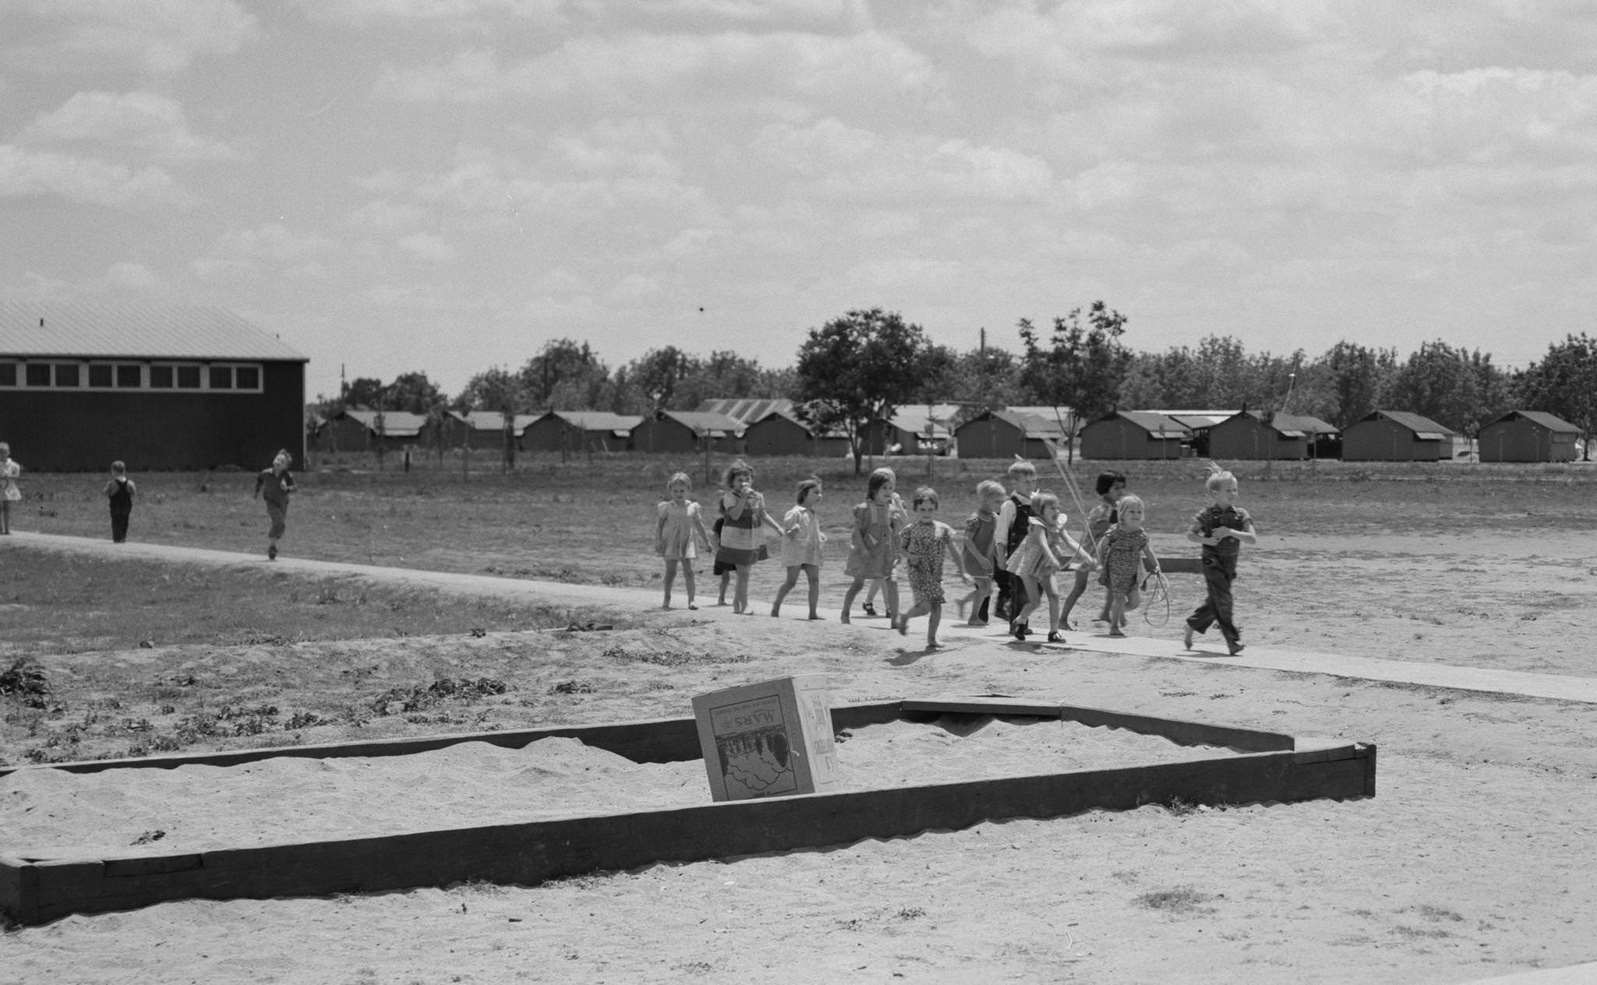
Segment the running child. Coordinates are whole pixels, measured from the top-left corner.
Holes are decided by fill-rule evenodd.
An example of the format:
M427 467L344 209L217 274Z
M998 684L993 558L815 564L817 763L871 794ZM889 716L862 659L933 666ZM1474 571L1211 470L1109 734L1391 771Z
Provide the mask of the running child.
M281 449L274 457L271 466L257 474L254 496L264 499L270 520L269 539L267 554L269 560L275 560L278 555L278 543L285 532L289 497L297 488L289 469L293 458L286 449Z
M1108 635L1112 637L1124 637L1125 613L1136 608L1141 602L1139 589L1144 559L1153 575L1160 574L1160 566L1145 528L1146 508L1140 497L1127 494L1118 503L1118 523L1109 529L1099 541L1098 562L1101 571L1100 582L1106 589L1105 605L1110 627Z
M123 543L126 539L136 488L135 483L127 476L125 463L119 460L111 464L111 478L107 483L103 491L108 500L110 514L113 543Z
M914 520L901 531L898 538L913 595L913 607L894 619L894 626L901 635L907 635L908 620L919 615L928 615L927 650L940 647L937 637L945 597L942 585L944 556L952 560L962 581L969 584L971 579L954 544L953 528L935 518L941 503L934 489L923 486L915 491L912 501Z
M1031 515L1030 497L1037 489L1037 472L1033 463L1017 458L1007 469L1009 496L998 513L995 531L995 542L997 546L995 578L998 588L996 615L1009 621L1013 632L1015 616L1026 603L1024 584L1010 573L1007 563L1028 535L1028 521Z
M976 627L988 625L988 605L993 592L997 553L995 538L998 511L1007 495L1004 486L995 480L984 480L977 485L978 505L966 521L961 557L964 568L974 581L975 591L961 604L970 604L970 614L966 625Z
M1023 642L1030 634L1029 620L1045 593L1049 603L1049 642L1064 642L1059 627L1059 599L1053 575L1067 563L1069 557L1079 557L1084 564L1095 565L1095 561L1065 530L1067 518L1059 508L1057 495L1038 491L1031 496L1026 535L1008 559L1007 570L1024 592L1023 601L1012 623L1012 635Z
M854 507L850 552L844 573L853 579L844 596L840 621L850 623L850 610L854 599L867 581L879 581L889 616L895 618L900 609L895 569L899 559L898 535L907 523L907 515L896 493L896 477L890 468L877 468L867 480L867 499Z
M733 606L734 613L751 614L748 599L750 573L763 545L760 538L762 528L767 526L780 535L780 529L766 511L764 496L753 488L754 470L745 461L737 460L728 467L725 474L725 489L720 498L720 511L723 522L716 559L733 565L736 579Z
M1238 494L1238 481L1232 473L1212 463L1206 486L1214 502L1196 514L1186 536L1189 541L1202 545L1201 562L1205 581L1206 599L1186 620L1184 647L1191 650L1194 633L1205 633L1210 626L1218 624L1231 656L1243 652L1244 646L1234 618L1232 584L1237 575L1237 563L1242 543L1256 544L1256 535L1253 520L1247 511L1234 505Z
M8 443L0 441L0 535L10 535L11 504L20 501L22 497L16 482L22 471L21 465L10 457L10 448Z
M656 552L665 562L663 609L671 609L673 587L679 563L682 569L688 609L696 611L693 561L697 558L697 546L702 545L707 552L711 549L709 535L704 526L700 504L687 498L691 487L691 478L684 472L676 472L667 482L668 499L659 503L657 509Z
M801 573L808 577L809 620L818 620L819 574L822 557L822 545L827 540L815 511L823 497L821 479L812 477L798 482L796 494L796 505L788 511L779 525L783 531L781 558L787 572L786 580L778 590L770 612L773 617L780 616L780 608L788 593L794 588Z
M1085 518L1085 540L1082 545L1094 553L1103 536L1118 520L1116 508L1121 497L1125 494L1126 476L1117 470L1105 470L1098 475L1095 486L1099 500ZM1075 605L1085 592L1091 579L1090 570L1084 567L1076 567L1073 588L1064 600L1061 615L1061 626L1068 631L1077 627L1071 621L1071 614ZM1107 604L1100 614L1099 621L1107 621L1109 617Z

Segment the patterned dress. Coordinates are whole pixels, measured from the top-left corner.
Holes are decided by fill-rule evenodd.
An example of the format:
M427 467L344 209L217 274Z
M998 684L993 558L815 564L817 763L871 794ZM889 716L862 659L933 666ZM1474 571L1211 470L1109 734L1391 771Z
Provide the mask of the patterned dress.
M1149 538L1145 529L1129 530L1117 524L1106 532L1100 541L1099 556L1101 565L1099 583L1118 593L1128 593L1137 583L1140 577L1143 553L1149 544Z
M658 503L659 535L656 552L664 559L689 560L697 558L697 541L704 539L701 505L694 501L686 501L680 504L672 499Z
M915 522L899 533L899 543L902 549L913 598L917 604L942 605L945 599L942 583L945 553L954 551L953 529L945 523L934 520L930 522Z
M723 522L720 534L720 547L716 555L716 562L741 566L754 564L759 558L760 550L763 546L760 537L760 530L765 514L763 494L750 490L742 508L737 516L733 516L727 500L731 493L723 494L720 499L720 511Z
M858 579L893 579L899 558L898 534L906 523L907 515L898 501L885 504L869 501L858 504L853 511L853 529L850 554L845 567L845 575Z
M1034 515L1028 518L1028 534L1010 556L1006 569L1011 574L1018 576L1030 576L1040 581L1048 580L1060 568L1051 562L1034 537L1030 536L1031 531L1041 531L1055 558L1062 559L1073 553L1064 539L1066 516L1060 511L1055 526L1051 528L1040 518Z

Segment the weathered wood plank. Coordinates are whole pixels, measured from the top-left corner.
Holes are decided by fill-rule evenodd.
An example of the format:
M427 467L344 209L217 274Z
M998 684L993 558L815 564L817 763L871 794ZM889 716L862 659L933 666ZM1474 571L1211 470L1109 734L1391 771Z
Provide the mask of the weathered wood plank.
M971 697L965 698L931 699L906 699L901 703L905 713L919 717L934 717L945 714L984 715L1015 717L1034 717L1042 719L1059 719L1062 705L1004 697Z
M1289 735L1239 727L1178 720L1099 709L1070 706L1060 708L1061 717L1087 725L1123 728L1143 734L1158 735L1182 745L1211 745L1253 752L1284 751L1294 749L1294 738Z

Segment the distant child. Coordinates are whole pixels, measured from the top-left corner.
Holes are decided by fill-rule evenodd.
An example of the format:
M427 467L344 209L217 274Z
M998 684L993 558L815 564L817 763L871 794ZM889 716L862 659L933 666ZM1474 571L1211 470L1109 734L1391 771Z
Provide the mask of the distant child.
M1120 500L1118 508L1118 523L1107 531L1099 542L1098 561L1101 572L1100 581L1106 588L1105 604L1110 627L1108 636L1124 637L1125 612L1140 605L1139 583L1145 559L1152 574L1160 574L1160 566L1145 528L1146 508L1139 496L1127 495Z
M679 563L682 568L688 609L696 610L693 561L697 558L697 546L702 545L706 551L710 551L710 539L703 522L700 504L687 498L692 480L685 472L677 472L669 478L667 486L669 499L658 503L657 511L656 551L665 561L663 609L671 609L673 585Z
M10 458L10 448L8 443L0 441L0 535L10 535L11 504L21 500L21 494L16 482L22 471L21 464Z
M1256 535L1252 518L1247 511L1234 505L1238 492L1238 481L1231 472L1211 464L1211 472L1205 482L1214 504L1196 513L1187 533L1187 540L1202 545L1202 566L1206 589L1206 599L1186 620L1184 646L1191 650L1194 633L1204 633L1212 624L1218 624L1231 656L1240 653L1244 648L1233 614L1232 584L1237 574L1237 564L1241 543L1256 544Z
M809 620L818 620L819 582L819 573L822 557L822 545L827 540L815 511L823 497L822 484L818 478L811 477L797 483L796 505L790 509L779 524L783 531L781 558L787 572L786 581L779 588L771 609L772 617L780 616L780 608L788 593L794 588L801 572L808 577Z
M104 488L104 493L108 499L109 503L113 543L125 543L136 489L135 483L127 476L125 463L119 460L111 464L111 478Z
M737 460L728 467L724 475L725 489L720 497L719 511L723 520L716 560L734 565L736 580L733 604L734 613L751 614L748 600L748 588L752 566L759 558L763 544L761 534L763 528L768 526L780 535L781 530L766 511L764 496L753 488L754 470L745 461Z
M853 579L843 598L841 621L848 624L853 601L868 579L880 582L888 615L895 618L900 608L896 579L896 568L899 558L898 535L907 523L907 515L896 493L896 476L890 468L878 468L867 478L867 499L854 507L850 552L844 573Z
M714 554L716 558L713 562L712 573L719 580L717 606L724 606L728 604L726 597L732 576L735 572L735 565L719 561L719 543L724 524L724 518L717 517L712 526L713 535L711 542Z
M928 615L927 649L938 649L937 632L945 599L942 583L944 556L952 559L962 581L969 584L971 579L954 544L954 531L950 526L936 519L940 499L934 489L922 486L915 491L912 501L914 521L906 526L899 535L899 546L902 550L913 598L913 606L893 620L900 635L907 634L909 619L923 614Z
M1017 458L1007 469L1009 496L999 511L995 531L997 569L994 574L998 586L997 617L1009 619L1012 632L1016 615L1027 601L1024 584L1010 573L1007 563L1028 535L1028 521L1031 515L1030 498L1037 488L1037 472L1033 463Z
M1007 570L1023 590L1025 599L1012 622L1012 635L1023 642L1030 633L1029 619L1045 593L1049 601L1049 642L1062 642L1063 638L1059 631L1059 600L1053 574L1065 566L1069 557L1078 557L1087 565L1096 563L1065 530L1067 518L1059 508L1057 497L1053 493L1038 492L1031 495L1026 534L1007 562Z
M1123 473L1115 470L1105 470L1098 475L1095 486L1099 501L1085 517L1086 537L1083 546L1094 552L1105 533L1118 521L1117 504L1125 493L1126 479ZM1085 592L1091 578L1091 571L1085 567L1078 567L1075 572L1074 585L1062 604L1061 626L1069 631L1076 628L1070 618L1074 607ZM1100 615L1100 621L1107 621L1109 617L1107 604Z
M268 555L269 560L275 560L278 555L278 542L285 533L289 496L297 490L289 468L293 458L286 449L280 449L274 458L270 467L258 473L254 494L265 501L270 521Z
M993 591L997 552L995 537L998 513L1006 496L1005 488L996 480L984 480L977 485L977 509L967 518L962 549L963 568L974 579L975 589L966 601L971 606L967 626L985 626L988 622L988 605Z

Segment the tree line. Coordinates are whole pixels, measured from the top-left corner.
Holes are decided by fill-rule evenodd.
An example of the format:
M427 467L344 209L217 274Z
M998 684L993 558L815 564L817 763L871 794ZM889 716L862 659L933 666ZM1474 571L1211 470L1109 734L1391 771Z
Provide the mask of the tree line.
M1211 335L1193 347L1177 346L1158 352L1138 352L1126 345L1127 318L1100 300L1040 324L1027 317L1017 321L1015 348L986 344L962 351L930 341L923 328L881 308L853 310L807 332L791 368L770 368L728 350L698 356L671 346L653 349L612 370L586 343L563 338L548 343L517 370L493 368L473 376L460 393L448 398L422 371L401 374L390 382L358 377L318 408L327 415L347 405L436 415L447 409L515 414L549 409L598 410L638 416L660 410L693 410L710 398L791 398L809 423L858 437L868 422L909 404L954 403L963 408L953 426L988 409L1016 405L1070 407L1083 422L1118 409L1240 409L1313 416L1342 429L1378 408L1415 412L1469 436L1509 409L1552 412L1590 435L1597 427L1597 338L1570 334L1529 366L1512 370L1496 365L1490 353L1432 340L1404 358L1396 350L1344 340L1311 357L1303 348L1284 354L1250 351L1236 337Z

